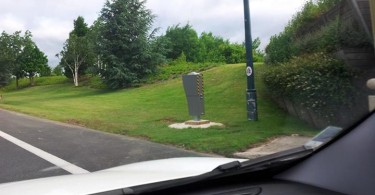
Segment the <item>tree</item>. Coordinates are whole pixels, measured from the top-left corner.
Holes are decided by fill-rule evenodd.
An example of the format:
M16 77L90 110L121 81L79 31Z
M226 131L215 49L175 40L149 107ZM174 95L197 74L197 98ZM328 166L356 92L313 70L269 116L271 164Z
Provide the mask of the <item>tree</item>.
M65 68L64 74L69 78L73 78L74 84L75 86L79 86L79 79L80 75L84 74L86 69L93 63L94 55L93 47L92 43L87 35L89 31L89 29L84 21L83 17L79 16L74 22L74 28L70 34L69 33L69 38L64 44L63 50L55 56L61 57L60 65Z
M226 42L223 38L214 36L211 32L208 33L204 32L200 35L199 41L201 46L200 47L200 56L202 56L202 60L199 61L204 62L225 62L225 58L222 51L219 49L230 42Z
M74 20L74 27L73 31L69 34L74 34L79 37L83 37L86 36L89 31L88 25L85 22L83 17L82 16L78 16L76 20Z
M63 73L63 68L60 64L58 65L54 68L53 67L52 74L55 76L61 76L65 73Z
M39 68L41 68L40 71L40 76L43 77L51 76L52 74L52 70L50 66L47 65L49 64L44 64L44 65Z
M63 49L60 53L61 54L57 54L57 58L61 56L61 60L60 64L62 64L69 69L69 70L72 74L75 87L79 86L79 71L81 66L86 63L91 59L93 54L92 51L90 44L86 37L79 37L74 34L71 34L69 38L65 43Z
M91 45L90 39L89 41L87 37L90 31L89 27L88 26L85 22L83 17L82 16L78 16L76 20L73 21L74 27L72 31L70 32L69 37L73 36L74 35L78 37L78 38L87 39L88 43ZM87 69L91 66L92 62L92 59L86 59L80 66L78 70L78 77L85 74ZM73 72L70 67L66 65L66 63L62 61L61 66L65 68L63 72L66 77L71 78L73 78L74 81ZM69 64L74 64L74 62L70 59L66 59ZM91 49L87 52L93 52L90 50L92 49L88 48L86 49ZM92 57L92 55L89 56ZM86 38L81 38L84 37Z
M5 32L2 33L0 37L0 69L5 70L0 72L0 78L2 83L6 84L10 76L14 76L16 80L16 86L18 89L18 82L20 78L27 76L30 80L30 85L34 84L33 83L33 79L35 75L45 73L49 68L47 64L48 61L46 56L39 49L36 45L32 40L32 35L30 31L26 31L22 37L21 31L17 31L12 34L8 34Z
M191 25L187 24L185 26L181 27L178 25L173 26L168 28L165 35L170 41L169 47L169 51L166 56L169 59L175 60L176 59L182 54L182 52L186 55L187 61L192 62L198 62L202 61L202 60L199 55L199 51L200 47L198 34L197 33L193 28Z
M21 63L20 64L21 55L25 46L26 45L31 42L32 42L31 37L32 36L30 32L26 31L22 37L21 32L22 31L16 31L16 32L12 34L8 34L5 32L2 33L1 38L1 51L2 49L1 56L2 62L4 67L8 69L9 70L5 72L15 77L16 81L16 86L18 89L18 83L19 79L24 77L26 74Z
M257 38L253 40L252 45L253 57L253 61L256 62L260 62L264 61L264 52L259 49L261 42L259 37L257 37Z
M0 86L2 86L6 85L9 81L11 77L11 75L12 69L11 71L12 66L11 65L13 60L12 57L12 52L10 47L9 47L11 44L11 40L10 35L4 32L3 31L0 37Z
M34 85L34 78L38 73L41 74L45 75L46 71L50 70L47 64L48 60L44 53L40 51L38 47L31 41L27 41L19 57L19 61L21 70L25 76L29 78L30 84L30 86Z
M111 88L119 88L128 87L139 82L147 75L155 71L158 64L162 63L164 58L162 54L163 49L154 46L164 42L157 41L154 36L155 30L149 36L154 17L150 10L146 9L145 5L145 1L131 0L117 0L109 1L107 0L103 8L99 19L102 23L99 31L100 37L98 45L99 49L99 53L104 66L100 74L104 82Z
M245 48L243 44L233 43L233 44L228 42L222 49L221 47L224 56L225 58L225 62L228 64L242 63L246 62L246 52Z
M92 61L92 65L90 65L86 71L86 73L94 75L99 75L101 70L105 68L102 59L100 52L100 30L103 26L103 23L100 19L100 18L95 21L94 22L92 26L90 26L89 30L86 36L91 44L92 46L93 51L94 55Z

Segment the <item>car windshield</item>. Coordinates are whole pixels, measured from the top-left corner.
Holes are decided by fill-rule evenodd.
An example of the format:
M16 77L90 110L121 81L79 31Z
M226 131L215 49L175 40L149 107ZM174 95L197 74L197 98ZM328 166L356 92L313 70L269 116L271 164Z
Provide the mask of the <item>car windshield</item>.
M110 0L76 1L20 0L0 2L0 149L1 161L0 183L63 175L88 173L138 162L179 157L226 157L238 159L252 159L304 145L314 147L329 139L338 132L351 126L375 109L375 2L371 0L193 0ZM310 140L324 128L326 133L320 134L319 140Z

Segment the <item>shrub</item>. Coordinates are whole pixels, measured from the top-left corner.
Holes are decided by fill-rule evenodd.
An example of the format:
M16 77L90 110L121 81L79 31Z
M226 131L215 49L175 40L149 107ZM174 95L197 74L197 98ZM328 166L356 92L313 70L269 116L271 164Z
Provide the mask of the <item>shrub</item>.
M307 1L301 11L297 13L285 28L284 31L277 35L272 36L269 44L266 48L266 63L271 64L284 63L290 60L294 56L310 53L315 53L319 52L332 53L343 47L355 45L353 42L358 42L358 37L364 37L363 34L359 28L352 28L356 25L354 21L344 21L339 17L320 18L323 14L342 1L340 0L320 0L316 1ZM350 41L354 38L357 40Z
M92 76L94 77L90 77L88 80L87 86L91 87L89 88L100 89L106 89L108 88L107 85L104 84L102 79L98 76Z
M331 119L342 106L348 107L348 108L352 107L356 94L352 82L356 75L354 71L350 69L342 62L322 53L316 53L293 58L287 63L282 64L278 66L270 67L264 74L264 82L270 94L276 98L284 98L295 102L327 119Z
M71 80L63 76L49 76L47 77L36 77L34 78L35 80L34 86L43 86L47 85L64 84L69 82ZM2 88L2 90L6 91L10 91L15 90L17 89L15 80L13 79L9 84ZM29 80L28 78L24 78L19 80L19 85L18 89L27 88L25 87L30 87Z
M184 74L195 71L196 72L198 72L203 71L220 65L223 63L193 63L180 60L176 60L171 62L170 65L166 65L159 67L155 74L151 75L147 78L147 83L151 83L157 81L161 81L179 77Z

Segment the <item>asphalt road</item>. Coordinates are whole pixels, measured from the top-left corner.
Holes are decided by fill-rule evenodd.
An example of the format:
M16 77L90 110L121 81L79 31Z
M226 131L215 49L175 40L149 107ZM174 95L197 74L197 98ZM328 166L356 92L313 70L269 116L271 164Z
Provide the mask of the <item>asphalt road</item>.
M178 157L206 156L206 155L146 141L119 135L115 135L66 124L37 118L0 109L0 183L45 177L61 175L91 172L126 164L149 160Z

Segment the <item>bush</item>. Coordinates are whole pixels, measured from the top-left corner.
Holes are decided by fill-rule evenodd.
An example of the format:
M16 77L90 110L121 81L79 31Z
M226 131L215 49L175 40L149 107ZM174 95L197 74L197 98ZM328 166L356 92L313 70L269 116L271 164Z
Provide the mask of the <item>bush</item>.
M335 59L328 55L321 53L315 53L294 58L287 63L282 64L278 66L270 67L264 74L264 82L269 92L273 97L278 99L283 98L299 104L304 107L318 114L327 119L331 119L342 106L349 108L351 108L356 97L356 93L352 82L356 75L354 71L350 69L341 61Z
M292 43L294 46L297 55L309 53L314 53L318 52L331 53L337 50L338 50L339 35L338 31L339 27L339 22L338 17L337 19L332 21L326 25L322 26L321 27L320 29L305 35L303 38L297 39Z
M108 88L106 84L104 84L102 79L98 76L95 76L91 77L88 79L87 86L91 88L98 89L106 89Z
M47 85L64 84L69 82L70 80L64 76L50 76L46 77L35 77L34 80L34 86L43 86ZM19 80L19 85L18 89L27 88L25 87L30 87L30 83L28 78L24 78ZM17 90L16 89L16 82L14 78L9 84L2 88L2 90L7 91Z
M195 71L195 72L199 72L218 66L222 64L220 63L195 63L187 62L180 59L182 58L178 58L177 60L171 62L170 65L166 65L159 67L155 74L151 75L147 78L147 83L153 83L153 82L166 80L179 77L182 75Z
M271 37L270 42L267 46L265 50L266 54L265 61L266 64L274 64L286 62L294 55L291 42L292 42L292 38L291 33L285 32L283 32L278 35L275 35Z
M352 28L356 25L354 21L344 21L338 16L322 20L321 16L333 7L341 2L340 0L320 0L316 1L307 1L301 11L297 13L285 28L284 31L277 35L272 36L269 44L266 48L266 63L271 64L284 63L290 60L294 56L298 56L303 54L320 52L331 53L336 51L343 47L351 46L355 45L352 43L348 44L348 42L354 42L358 41L358 37L362 37L363 33L359 32L359 28ZM354 38L356 41L349 41Z

